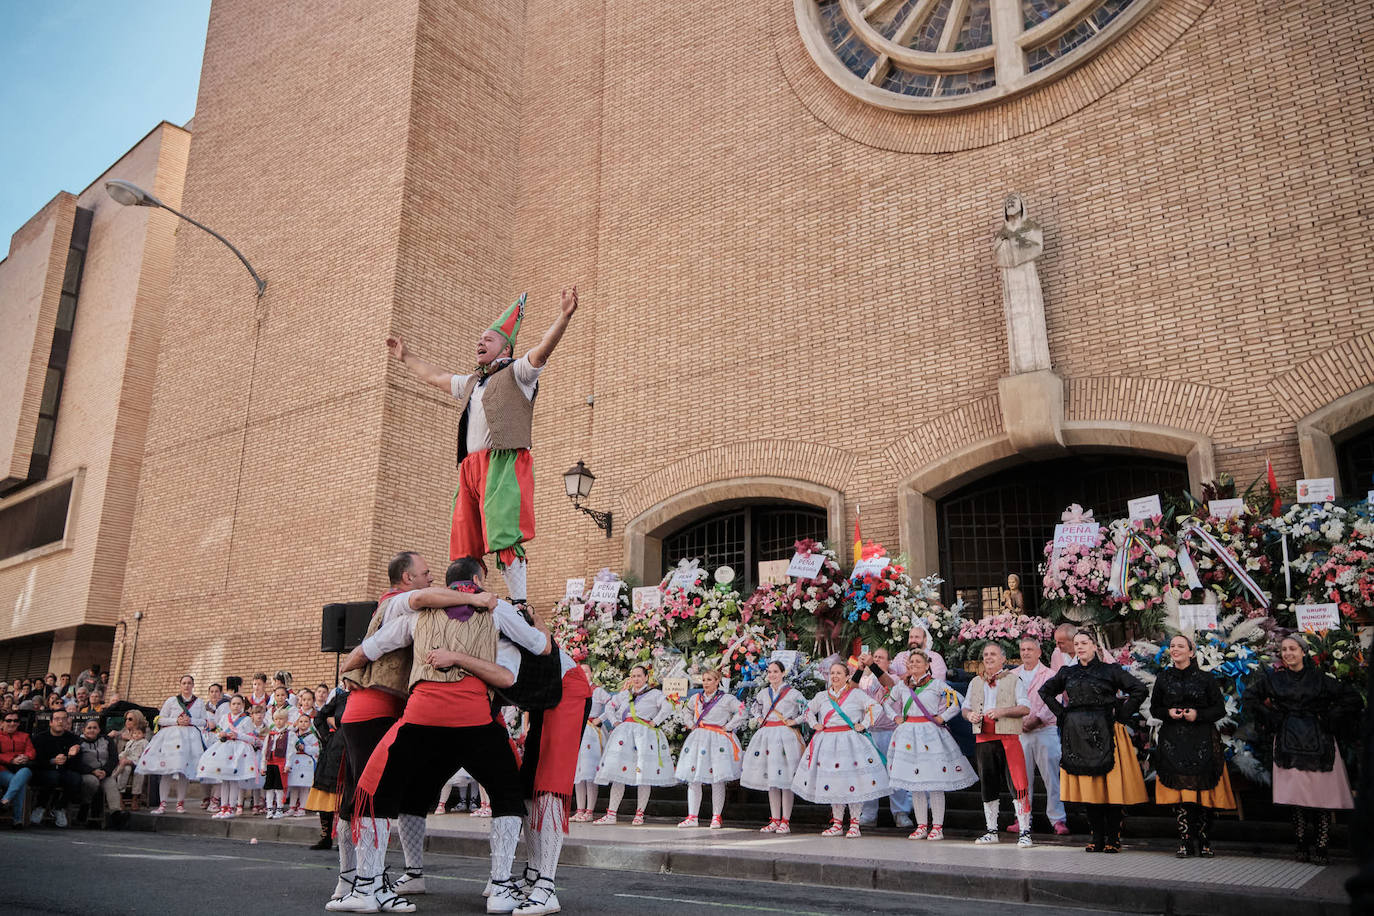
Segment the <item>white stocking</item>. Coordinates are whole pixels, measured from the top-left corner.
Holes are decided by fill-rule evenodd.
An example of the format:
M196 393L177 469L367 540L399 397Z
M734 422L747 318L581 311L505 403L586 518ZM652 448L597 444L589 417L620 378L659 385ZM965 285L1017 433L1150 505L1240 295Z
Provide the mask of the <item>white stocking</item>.
M360 832L355 849L357 873L360 883L378 878L382 874L390 833L388 820L366 817L359 817Z
M422 874L424 857L423 853L426 823L425 817L413 815L401 814L398 818L398 830L403 851L406 873Z
M913 808L912 813L913 819L918 826L928 826L931 822L927 819L928 813L928 793L914 790L911 794ZM936 823L940 823L937 819Z
M688 815L695 818L698 815L702 798L702 784L697 782L688 783L687 794Z
M783 820L789 820L792 812L795 796L793 792L789 789L784 789L782 792L782 816Z
M490 877L493 882L508 881L511 875L511 869L522 826L522 818L515 816L502 816L492 818L490 837L490 846L491 866Z
M996 832L1000 805L999 800L992 800L984 803L985 820L986 830L992 832Z
M451 783L446 783L441 789L437 808L442 808L446 807L451 791L454 788Z
M623 798L626 786L622 783L612 783L608 803L608 812L613 814L617 813Z
M516 559L502 571L507 586L510 598L517 601L523 601L526 597L527 563L524 559Z
M584 810L590 811L595 808L598 799L599 789L598 785L592 779L579 784L584 787L586 803L583 807Z
M535 839L537 851L531 858L534 866L541 877L553 882L564 839L564 814L562 802L557 796L547 794L536 797L536 816L539 825Z
M714 817L718 817L722 815L725 798L726 782L716 782L712 784L712 812Z
M843 822L845 807L843 804L839 804L831 803L832 815L832 820L838 823L842 824Z
M777 788L769 788L770 816L775 820L781 818L782 790Z
M579 812L585 810L590 810L587 802L588 796L587 787L585 782L577 782L574 787L576 808Z
M339 868L341 876L356 869L357 863L355 849L352 836L351 825L348 821L338 817L335 822L336 839L339 855Z
M637 787L637 797L638 799L637 810L641 812L646 810L652 787L648 785L641 785Z
M850 812L850 822L851 826L857 824L861 815L862 803L850 803L848 807Z
M1018 799L1014 799L1013 805L1017 819L1020 832L1028 832L1031 828L1031 811L1028 803Z
M931 823L934 825L943 826L945 811L945 793L942 791L933 791L929 793L929 800L932 819Z

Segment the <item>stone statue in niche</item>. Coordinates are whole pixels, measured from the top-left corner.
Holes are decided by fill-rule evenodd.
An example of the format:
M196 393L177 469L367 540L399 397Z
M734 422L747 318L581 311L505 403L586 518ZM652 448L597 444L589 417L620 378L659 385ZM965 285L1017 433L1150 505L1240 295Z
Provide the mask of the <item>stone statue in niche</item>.
M1001 597L1001 613L1008 614L1020 615L1025 613L1025 605L1024 596L1021 589L1019 576L1015 574L1009 574L1007 581L1007 586Z
M1024 202L1018 193L1006 195L1003 206L1004 225L997 233L993 241L995 261L1001 271L1004 313L1007 331L1010 371L1011 375L1051 369L1045 320L1044 302L1035 262L1044 251L1043 232L1039 224L1028 218Z

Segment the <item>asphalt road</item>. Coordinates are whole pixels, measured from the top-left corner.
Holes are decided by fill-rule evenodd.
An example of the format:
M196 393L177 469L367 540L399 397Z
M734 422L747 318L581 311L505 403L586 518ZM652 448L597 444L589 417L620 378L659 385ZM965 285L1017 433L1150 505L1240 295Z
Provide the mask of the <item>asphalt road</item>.
M48 828L0 832L0 910L10 916L136 914L213 914L217 916L289 916L321 913L335 878L338 854L312 851L303 846L136 832L123 833ZM1006 904L876 891L854 891L781 884L571 867L559 871L559 896L566 914L650 914L746 916L854 913L953 916L959 915L1038 916L1062 912L1083 915L1090 911L1019 904ZM428 854L426 864L427 895L415 898L417 912L473 914L485 913L482 891L488 863L478 859ZM389 856L394 872L399 871L400 858Z

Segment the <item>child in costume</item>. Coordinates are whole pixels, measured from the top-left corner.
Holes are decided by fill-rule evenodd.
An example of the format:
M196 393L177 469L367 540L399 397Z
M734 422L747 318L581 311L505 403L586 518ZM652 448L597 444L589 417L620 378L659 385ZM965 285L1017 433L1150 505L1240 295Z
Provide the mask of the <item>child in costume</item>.
M288 761L293 735L288 725L288 711L284 708L276 708L273 712L273 724L266 737L262 751L262 766L265 778L264 787L266 793L267 819L275 819L285 816L285 793L288 782Z
M785 669L781 661L769 661L766 671L767 685L755 695L750 708L752 724L756 729L745 752L740 781L744 787L769 792L770 821L760 832L790 834L790 820L794 799L792 788L793 778L801 762L806 746L795 726L803 720L806 698L793 688L784 684Z
M476 784L466 769L460 768L449 780L441 791L438 804L435 811L436 814L445 814L447 810L447 802L453 789L458 789L458 800L455 807L455 811L468 811L476 809L477 804L473 797L473 789Z
M249 715L245 714L243 697L233 696L217 725L215 742L201 757L197 771L199 779L203 782L219 784L220 805L217 813L211 816L220 819L232 818L243 814L242 793L245 786L250 786L259 774L258 752L260 740Z
M842 662L836 661L830 665L828 688L808 702L805 717L815 732L793 780L792 790L807 801L832 804L832 820L821 836L856 838L860 836L859 818L862 802L889 794L889 778L885 758L866 733L875 720L877 705L867 694L849 682L849 668ZM845 833L843 819L846 804L850 814L850 826Z
M595 685L586 726L583 731L575 776L575 795L576 809L570 820L574 822L585 822L592 820L598 794L598 788L595 779L605 745L607 736L602 726L607 704L611 697L604 688ZM580 665L590 682L592 676L590 666L584 664Z
M631 669L627 688L614 696L607 705L606 717L619 722L609 739L595 778L596 784L612 786L607 811L594 824L614 824L627 785L637 786L637 808L631 824L642 825L652 786L675 785L674 762L670 746L660 727L673 711L662 692L648 685L647 669L640 664Z
M127 728L128 740L120 754L119 762L114 773L117 787L122 791L132 786L131 810L138 810L143 789L143 777L135 774L136 764L148 745L145 727L132 722Z
M320 742L314 731L311 719L302 713L296 720L294 738L291 743L287 769L287 817L304 817L306 813L304 809L305 800L314 779L314 773L320 750Z
M712 792L711 829L721 829L726 783L739 779L741 768L741 754L739 744L733 733L743 722L742 706L739 700L721 690L722 675L712 668L701 673L703 692L692 697L679 712L679 719L692 730L683 746L676 770L676 779L688 785L688 816L677 826L684 828L697 827L703 784L710 783Z
M912 794L916 827L908 839L942 841L946 792L966 788L978 780L974 768L963 755L945 723L959 715L960 707L958 695L942 681L932 676L929 657L923 649L913 649L907 654L905 679L893 685L886 701L889 711L896 723L887 752L891 785L909 790Z
M265 815L267 811L265 787L265 769L259 760L258 772L253 780L245 782L241 787L249 800L243 803L245 807L251 806L253 815ZM266 705L254 705L249 708L251 727L258 738L257 748L261 746L273 724L266 718Z

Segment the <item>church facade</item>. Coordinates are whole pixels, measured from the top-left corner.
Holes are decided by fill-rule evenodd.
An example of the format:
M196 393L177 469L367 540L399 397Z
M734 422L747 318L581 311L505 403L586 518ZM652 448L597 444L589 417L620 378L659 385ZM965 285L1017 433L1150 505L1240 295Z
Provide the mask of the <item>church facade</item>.
M606 568L650 582L681 555L735 566L747 582L803 534L848 544L854 525L972 599L1016 573L1033 585L1036 544L1067 502L1118 512L1127 498L1190 487L1229 472L1244 486L1271 458L1281 480L1333 476L1345 492L1368 490L1374 393L1374 257L1367 242L1371 91L1362 66L1371 12L1358 4L1196 0L752 1L738 4L450 3L425 0L267 5L221 0L213 6L181 208L233 239L269 283L261 299L239 264L203 233L178 233L120 615L143 614L133 691L152 696L189 668L200 679L279 666L311 680L332 678L333 658L319 653L321 604L377 595L393 552L413 547L442 569L453 484L456 407L388 360L382 338L396 332L424 359L468 372L477 335L521 290L530 292L523 348L555 317L560 289L577 282L583 305L541 379L534 424L537 536L530 546L530 597L543 608L562 595L564 579ZM1018 265L1016 310L996 245L1014 192L1037 233L1035 257ZM581 459L598 478L586 505L613 514L609 537L569 503L560 476Z

